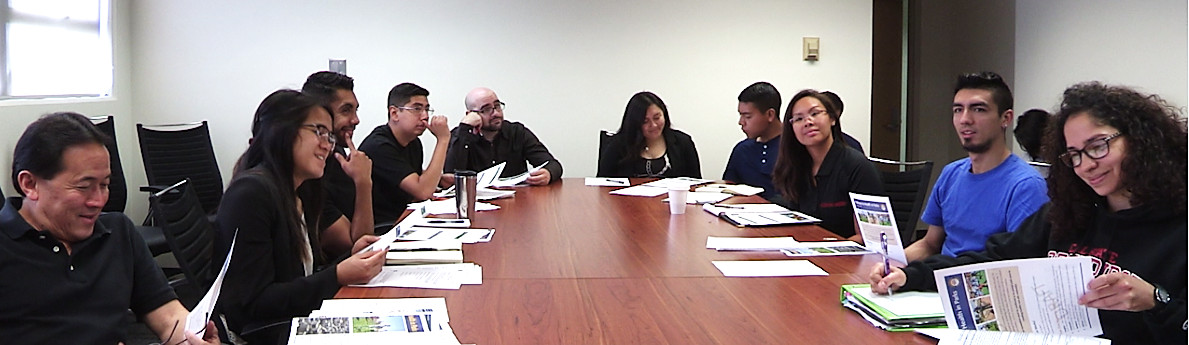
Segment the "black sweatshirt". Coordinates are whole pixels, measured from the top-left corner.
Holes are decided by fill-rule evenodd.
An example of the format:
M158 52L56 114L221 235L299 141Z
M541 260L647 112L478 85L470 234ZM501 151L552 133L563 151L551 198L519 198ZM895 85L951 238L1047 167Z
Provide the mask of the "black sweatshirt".
M984 251L963 253L957 257L937 255L910 264L904 269L907 279L904 290L935 290L933 270L974 263L1009 259L1070 256L1077 255L1093 257L1097 276L1115 272L1124 272L1165 288L1172 297L1170 303L1142 312L1099 310L1105 338L1111 339L1114 344L1186 344L1187 334L1183 327L1186 322L1187 225L1186 210L1172 210L1163 205L1137 207L1113 213L1101 205L1089 230L1065 240L1050 240L1051 227L1045 216L1049 208L1048 203L1021 224L1016 232L996 234L990 237Z

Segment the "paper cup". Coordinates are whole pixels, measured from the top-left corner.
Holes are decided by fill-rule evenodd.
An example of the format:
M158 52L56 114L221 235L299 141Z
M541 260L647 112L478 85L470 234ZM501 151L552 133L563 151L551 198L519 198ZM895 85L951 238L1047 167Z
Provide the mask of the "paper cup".
M669 202L669 207L671 214L684 214L686 209L686 202L689 191L688 187L684 188L672 188L668 190Z

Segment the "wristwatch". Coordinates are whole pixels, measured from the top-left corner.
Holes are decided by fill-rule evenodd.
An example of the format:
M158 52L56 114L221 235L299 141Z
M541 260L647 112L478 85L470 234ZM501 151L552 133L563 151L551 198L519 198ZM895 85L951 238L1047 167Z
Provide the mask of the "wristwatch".
M1158 285L1154 285L1154 298L1157 305L1165 305L1170 302L1171 298L1167 290L1162 287Z

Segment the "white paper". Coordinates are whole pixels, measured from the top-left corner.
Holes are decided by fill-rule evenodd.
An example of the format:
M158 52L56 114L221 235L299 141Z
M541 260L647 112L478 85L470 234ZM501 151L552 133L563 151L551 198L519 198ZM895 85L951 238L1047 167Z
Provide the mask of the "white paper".
M410 209L423 209L426 214L438 215L447 214L457 214L457 207L453 198L450 199L438 200L430 200L417 203L412 203L407 207ZM475 209L477 211L491 211L500 209L499 206L493 204L482 202L476 202Z
M938 345L1000 345L1004 344L1023 345L1047 345L1051 344L1074 345L1104 345L1111 344L1111 340L1091 337L1067 335L1063 334L1025 333L1020 332L986 331L967 330L944 328L926 328L914 330L917 332L939 340Z
M482 272L481 267L472 263L462 263L458 264L419 265L401 266L383 266L380 273L366 284L352 285L358 287L398 287L444 289L459 289L462 284L482 284Z
M966 265L934 271L935 282L945 301L947 326L957 329L988 330L1092 336L1102 334L1098 309L1090 308L1077 304L1077 299L1085 293L1087 285L1093 277L1093 258L1086 256L1008 260Z
M779 205L771 203L752 203L750 204L706 204L702 206L705 211L717 216L723 213L784 213L792 211Z
M477 174L477 186L481 188L493 185L499 178L506 165L505 161L482 171Z
M465 218L461 219L443 218L421 218L418 222L410 224L411 226L420 227L437 227L460 228L466 228L470 227L470 220Z
M503 190L484 187L477 187L476 192L476 199L482 201L486 201L504 198L509 198L514 196L515 192L514 190ZM451 186L450 188L433 194L435 198L449 198L451 201L456 192L455 186Z
M497 187L512 187L523 184L525 183L531 174L541 169L550 162L547 161L538 166L531 167L524 173L518 175L505 178L501 178L492 183L490 186Z
M347 316L367 314L398 315L418 313L426 313L435 315L442 322L449 322L449 315L446 308L446 303L444 297L423 297L419 298L381 298L375 299L371 298L357 299L330 299L324 300L320 309L311 312L310 316Z
M293 318L288 344L293 345L315 344L319 345L358 344L411 344L434 345L455 345L459 343L448 323L441 323L434 321L436 315L428 314L396 315L382 315L369 314L360 316L306 317ZM364 327L360 325L370 325L370 327Z
M449 228L441 228L414 226L404 231L404 232L395 238L399 240L414 241L437 239L451 239L459 241L463 243L472 243L489 242L494 233L495 229Z
M675 177L671 178L666 178L646 183L642 185L661 188L667 190L673 188L689 188L695 185L703 184L713 182L713 180L702 179L687 177Z
M238 233L238 229L236 229L228 252L220 271L205 295L194 307L187 316L185 331L196 335L201 339L205 333L206 326L212 315L220 293L222 283L233 254Z
M585 186L604 186L621 187L625 187L630 185L628 178L616 178L594 177L585 177Z
M406 231L412 228L413 224L421 223L426 218L427 212L424 207L415 207L412 212L387 232L379 236L378 240L360 251L386 250L386 247L395 241Z
M791 237L725 237L707 236L707 249L715 249L721 251L773 251L788 248L798 247L798 242Z
M850 197L857 222L866 248L871 251L885 255L891 260L907 264L906 254L897 228L897 224L889 197L865 195L851 192ZM887 245L886 253L883 247L880 234L886 235Z
M919 291L897 292L893 294L877 294L871 291L870 287L853 287L850 291L864 298L897 315L906 316L911 315L944 314L944 304L937 292L925 292Z
M732 277L762 277L785 276L825 276L829 274L811 262L806 260L764 260L760 261L711 261L725 276Z
M762 188L741 184L710 184L708 185L694 189L698 192L719 192L745 196L757 195L765 190Z
M639 185L630 187L618 189L610 192L610 194L617 195L633 196L654 197L664 194L668 192L667 188L656 187L644 185Z
M783 249L780 251L787 256L825 256L848 255L861 255L874 253L863 246L851 241L832 241L830 242L799 242L798 247Z
M687 195L687 204L700 204L717 203L731 197L731 194L715 192L689 192ZM669 202L669 198L665 198L662 202Z

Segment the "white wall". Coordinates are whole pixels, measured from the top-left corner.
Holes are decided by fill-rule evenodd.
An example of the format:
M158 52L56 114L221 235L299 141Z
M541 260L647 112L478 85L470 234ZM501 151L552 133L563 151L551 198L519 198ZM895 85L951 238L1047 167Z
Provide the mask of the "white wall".
M451 0L443 1L135 1L133 5L133 83L137 101L132 105L137 122L170 123L210 119L215 139L215 150L226 180L232 164L246 146L251 116L260 99L279 87L297 88L309 73L327 68L327 58L346 58L361 106L357 143L374 127L386 121L385 97L391 86L410 80L430 90L430 100L439 115L448 115L452 126L464 115L463 99L467 91L476 86L491 86L508 105L506 118L527 124L562 162L568 178L595 174L598 129L616 129L629 96L640 90L653 90L667 102L674 125L692 135L698 145L704 177L719 178L732 145L744 136L737 126L736 97L745 86L762 79L774 83L787 98L804 87L836 90L848 103L843 126L866 145L868 138L871 50L871 6L869 1L765 1L740 4L717 1L539 1L487 2ZM821 61L812 64L801 60L801 36L821 36ZM432 142L432 135L426 131L422 142Z
M27 125L42 115L55 112L69 111L91 116L110 115L114 116L119 147L124 168L134 175L128 183L130 187L127 205L130 212L135 212L142 220L147 204L147 195L136 190L145 180L136 140L134 122L132 118L131 57L131 45L129 3L125 1L115 0L112 3L112 34L115 71L113 93L111 97L87 99L57 100L11 100L0 102L0 148L0 187L6 196L15 196L19 194L11 185L11 165L12 155L15 144Z
M1031 108L1054 110L1058 107L1064 89L1075 83L1095 80L1110 84L1120 84L1134 87L1142 92L1158 94L1176 106L1184 108L1189 105L1189 21L1186 2L1182 0L1126 1L1095 0L1018 0L1016 26L1016 79L1015 86L1016 108L1021 111Z

